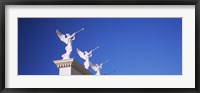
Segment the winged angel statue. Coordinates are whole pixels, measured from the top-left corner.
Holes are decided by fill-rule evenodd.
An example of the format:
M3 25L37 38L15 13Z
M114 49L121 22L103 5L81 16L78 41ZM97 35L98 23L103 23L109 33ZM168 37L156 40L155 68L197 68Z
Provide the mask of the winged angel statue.
M68 33L67 33L65 38L65 35L60 32L57 30L56 31L57 34L61 41L62 41L66 44L68 45L65 47L66 53L62 55L62 58L65 59L70 59L70 56L72 52L72 43L75 39L75 35L81 31L85 29L83 27L81 30L75 32L71 35Z
M85 51L84 52L80 51L77 47L77 52L80 57L85 60L84 65L86 69L88 69L90 65L90 57L92 57L92 52L100 47L98 45L97 47L89 52Z
M108 62L110 60L107 60L103 63L102 62L99 66L98 64L94 65L94 64L90 62L90 65L93 70L96 71L96 75L101 75L100 70L101 69L102 69L103 64L104 64Z

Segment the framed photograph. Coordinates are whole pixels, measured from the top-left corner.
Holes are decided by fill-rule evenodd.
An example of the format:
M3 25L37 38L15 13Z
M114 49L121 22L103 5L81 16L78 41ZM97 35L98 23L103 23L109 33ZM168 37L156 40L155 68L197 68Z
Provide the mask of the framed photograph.
M95 1L89 0L58 0L60 1L52 0L31 1L17 0L10 0L6 1L1 1L1 18L0 22L1 28L1 69L1 93L25 93L38 91L43 93L56 92L56 93L63 92L123 92L148 93L152 92L163 93L195 93L200 92L199 81L200 70L199 59L199 29L200 17L199 19L200 4L199 0L166 0L162 1L156 0L139 0L127 1L111 0L105 1L99 0Z

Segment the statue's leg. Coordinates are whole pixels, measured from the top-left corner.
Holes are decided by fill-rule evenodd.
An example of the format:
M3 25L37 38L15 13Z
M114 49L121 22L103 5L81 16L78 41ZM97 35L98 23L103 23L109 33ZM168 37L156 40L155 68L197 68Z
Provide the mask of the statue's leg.
M65 47L66 53L62 55L62 58L65 59L70 59L70 57L72 50L73 49L69 48L69 46L67 46Z
M89 67L89 62L84 62L84 65L87 70Z
M72 48L68 48L68 50L66 51L66 55L69 59L72 52Z
M100 71L98 71L97 70L96 75L100 75Z
M64 59L70 59L69 55L65 54L63 54L62 57Z

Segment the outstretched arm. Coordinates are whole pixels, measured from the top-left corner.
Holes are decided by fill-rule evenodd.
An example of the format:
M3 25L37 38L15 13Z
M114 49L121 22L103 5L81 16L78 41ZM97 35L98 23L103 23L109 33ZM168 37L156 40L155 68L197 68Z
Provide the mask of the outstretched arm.
M76 33L74 33L69 37L72 38L74 37Z
M73 33L70 38L74 37L75 35L76 34L82 31L83 30L85 29L83 27L82 29L78 31Z
M97 46L97 47L90 51L89 53L92 54L93 51L99 48L99 46Z
M103 64L101 63L99 67L100 67L100 70L102 68Z
M92 57L92 53L91 52L89 56Z
M89 55L92 55L92 51L93 53L92 49L89 53Z
M75 36L74 37L73 35L72 40L75 40Z
M106 61L100 64L100 68L102 68L103 64L107 63L109 60L106 60Z

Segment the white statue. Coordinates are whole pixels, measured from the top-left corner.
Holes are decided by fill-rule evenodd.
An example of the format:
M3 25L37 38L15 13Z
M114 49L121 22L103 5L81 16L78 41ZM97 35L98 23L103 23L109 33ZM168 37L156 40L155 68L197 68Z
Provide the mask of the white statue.
M77 52L80 57L85 60L84 65L86 69L88 69L90 65L90 57L92 57L92 52L100 47L98 45L97 47L89 52L85 51L84 53L77 48Z
M82 29L76 32L74 32L71 36L68 32L66 35L66 38L64 34L63 34L57 30L56 31L57 34L61 41L62 41L66 44L68 45L65 47L66 53L62 55L62 58L65 59L70 59L70 56L72 52L72 43L74 39L75 41L75 34L79 33L81 31L85 29L83 27Z
M102 69L103 64L104 64L110 60L106 60L105 62L100 64L100 65L97 64L95 65L90 62L90 65L93 70L97 72L96 73L95 75L101 75L100 70L101 69Z

